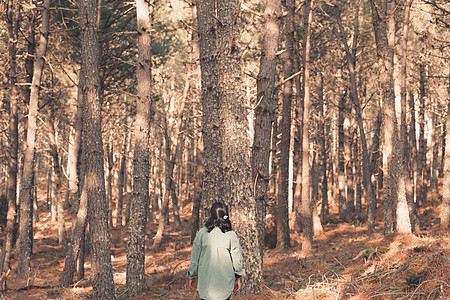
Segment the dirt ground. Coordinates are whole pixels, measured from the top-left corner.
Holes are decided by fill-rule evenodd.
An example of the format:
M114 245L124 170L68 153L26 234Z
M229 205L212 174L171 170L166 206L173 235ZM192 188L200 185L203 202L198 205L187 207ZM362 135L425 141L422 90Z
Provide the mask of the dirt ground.
M313 256L303 257L300 247L301 239L297 233L291 233L292 246L289 250L266 249L264 259L263 276L264 282L260 294L252 296L235 296L231 298L252 300L261 299L450 299L450 237L448 231L439 230L439 205L420 208L419 215L422 230L415 235L382 235L382 215L378 216L377 230L373 237L368 239L364 225L335 222L325 225L323 235L315 237ZM41 207L40 220L35 226L35 239L32 260L32 277L29 281L17 279L15 271L17 264L15 259L7 281L8 287L2 299L92 299L90 280L90 259L86 260L86 280L76 283L70 288L59 287L59 278L63 268L66 249L58 245L56 222L52 222L48 211ZM128 299L196 299L196 295L187 286L186 274L190 259L189 226L190 204L183 207L181 228L174 228L172 223L167 227L162 250L158 252L146 251L146 274L149 290L138 297ZM126 299L126 250L127 229L122 225L111 230L113 273L118 299ZM157 229L157 223L148 224L148 248ZM67 210L67 227L71 225L70 214Z

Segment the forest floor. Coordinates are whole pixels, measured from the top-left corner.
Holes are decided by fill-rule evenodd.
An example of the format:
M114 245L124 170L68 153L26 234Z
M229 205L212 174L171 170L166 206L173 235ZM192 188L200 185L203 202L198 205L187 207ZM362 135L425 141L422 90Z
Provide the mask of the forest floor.
M416 235L398 235L382 236L382 215L377 217L378 224L376 232L371 239L367 237L365 226L336 221L337 216L333 215L335 221L324 226L324 233L315 238L313 255L308 257L302 255L300 247L301 238L295 233L291 234L292 246L289 250L265 249L262 292L254 296L236 296L232 299L258 300L263 299L450 299L450 236L448 231L439 230L439 205L430 205L420 209L419 214L421 229ZM72 288L62 288L58 283L63 268L66 249L58 245L56 222L52 222L49 213L45 208L42 195L40 219L35 226L35 238L32 259L32 277L29 281L17 279L16 273L17 261L13 260L12 270L7 279L8 288L2 299L92 299L90 280L86 280L76 283ZM189 224L191 205L184 205L182 216L182 226L175 229L172 222L167 226L163 241L163 247L159 252L146 251L146 274L149 290L138 297L129 299L197 299L195 293L188 288L186 274L190 259ZM118 299L126 299L126 251L127 230L125 226L119 226L111 230L113 273ZM153 222L148 224L147 245L150 250L152 238L157 231L157 224ZM86 278L90 277L90 263L87 256L86 263ZM67 211L67 225L71 223L70 211Z

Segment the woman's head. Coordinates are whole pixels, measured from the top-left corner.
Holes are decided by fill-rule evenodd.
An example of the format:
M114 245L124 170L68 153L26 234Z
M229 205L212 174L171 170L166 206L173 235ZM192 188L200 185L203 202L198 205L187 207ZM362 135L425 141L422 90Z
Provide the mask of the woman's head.
M207 221L205 225L207 227L208 231L209 232L216 227L220 228L222 232L226 232L231 230L231 223L229 219L228 209L226 205L224 203L220 202L215 202L212 206L210 210L210 217Z

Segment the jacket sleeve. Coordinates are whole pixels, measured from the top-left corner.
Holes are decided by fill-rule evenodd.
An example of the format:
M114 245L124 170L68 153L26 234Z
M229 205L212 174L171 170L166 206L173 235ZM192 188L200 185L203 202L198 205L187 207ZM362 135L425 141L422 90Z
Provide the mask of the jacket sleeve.
M239 240L236 234L233 231L233 234L231 238L231 245L230 252L232 260L234 271L236 277L240 277L244 275L243 266L242 252Z
M194 278L198 276L198 269L200 256L201 252L202 238L202 231L201 229L194 240L193 246L191 254L191 259L189 268L187 273L187 277L191 279L192 278Z

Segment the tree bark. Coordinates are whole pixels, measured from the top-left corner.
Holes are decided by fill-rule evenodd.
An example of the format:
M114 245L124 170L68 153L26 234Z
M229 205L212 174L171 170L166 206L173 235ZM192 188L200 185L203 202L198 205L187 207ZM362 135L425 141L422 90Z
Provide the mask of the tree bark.
M387 4L382 0L370 0L372 11L372 21L374 29L378 60L379 62L379 72L381 92L383 117L382 123L383 131L383 168L384 214L384 233L389 234L393 232L396 212L396 205L398 193L398 181L400 173L400 162L399 158L400 150L397 121L395 110L395 102L393 72L394 72L393 62L394 54L392 36L392 25L394 13L392 0L387 0Z
M125 130L124 139L124 143L122 149L118 178L118 182L117 191L118 191L116 207L117 214L116 215L116 226L122 226L123 218L123 207L125 179L126 167L127 148L128 142L128 135L126 132L126 128Z
M446 146L444 156L445 154L444 166L443 189L443 193L441 211L441 220L440 224L443 229L449 228L450 222L450 74L449 76L448 81L447 98L448 107L447 105L446 130Z
M208 210L215 201L223 201L224 192L223 169L223 158L221 145L222 139L220 128L218 83L216 34L217 30L216 21L212 14L216 11L215 0L197 1L198 7L197 12L200 56L201 78L202 126L202 132L204 148L203 156L204 160L203 189L202 187L202 218L204 219Z
M145 278L145 235L149 202L149 178L150 156L149 148L150 130L150 124L152 100L151 93L152 85L151 62L151 34L153 22L154 3L141 0L136 0L137 27L138 33L138 59L137 78L138 84L137 88L138 92L134 133L133 178L133 194L131 199L130 220L128 230L126 286L130 296L135 296L147 289Z
M222 139L221 143L223 159L223 181L225 185L223 198L230 208L233 225L240 239L243 257L245 273L242 282L241 295L258 293L260 289L262 280L262 268L258 235L256 213L256 202L253 194L252 171L249 147L247 115L244 106L244 98L242 76L239 24L237 24L240 5L239 1L217 0L217 17L220 23L217 29L217 65L219 101L219 127Z
M35 141L37 126L38 102L41 79L45 63L45 57L47 49L49 29L50 7L50 0L45 0L43 3L41 33L38 47L36 51L36 58L34 64L34 70L32 83L30 89L30 99L28 117L28 125L26 143L26 148L24 156L24 163L20 193L19 237L19 244L18 248L19 252L18 275L22 278L28 278L31 274L32 233L32 183L35 149Z
M322 196L321 215L320 213L322 223L327 223L329 218L328 188L328 174L327 170L328 158L328 147L327 142L328 138L327 134L327 130L326 103L324 97L324 78L323 74L320 74L320 86L318 92L319 105L321 121L320 119L320 143L322 163L321 169L322 177L322 187L321 192Z
M17 79L16 68L17 45L18 35L18 28L19 6L18 1L14 0L8 0L7 9L6 13L8 22L7 23L8 36L9 80L10 97L9 100L10 107L9 112L9 140L7 176L7 189L6 194L8 206L5 235L2 251L0 258L0 275L1 277L0 294L4 284L6 285L6 279L3 283L3 273L8 271L10 267L10 260L14 236L14 229L16 222L16 198L18 167L18 103L18 93L16 83Z
M400 102L401 112L400 129L401 157L402 161L401 166L401 174L399 180L399 191L397 205L396 228L399 233L411 233L414 228L414 210L413 195L410 176L409 165L409 153L408 136L406 120L406 111L407 93L406 89L407 73L407 46L409 29L410 9L413 0L410 0L405 3L405 14L403 30L402 47L401 76L401 93Z
M302 225L303 229L302 250L305 254L310 254L312 251L313 233L313 202L310 190L311 186L311 174L310 151L309 152L310 144L309 132L312 126L310 117L311 111L310 86L310 61L311 39L311 32L312 14L313 0L306 0L304 7L304 29L303 52L303 80L302 84L303 90L304 114L303 120L302 159Z
M293 73L294 45L295 0L287 0L286 5L288 13L285 20L285 28L287 56L284 63L284 78L282 106L280 130L281 131L280 146L280 156L279 161L280 175L279 188L277 198L277 248L282 249L290 248L289 210L288 204L289 192L289 163L290 151L291 129L291 116L293 84L291 80L287 80Z
M280 22L278 16L281 12L281 0L267 0L264 15L265 24L263 42L261 51L260 66L257 82L257 106L254 111L255 115L254 136L251 161L252 163L252 181L255 182L254 188L254 192L257 209L257 223L260 252L261 257L263 257L264 249L264 245L266 210L268 202L268 188L270 177L269 171L270 147L266 146L271 144L272 123L274 119L275 86L277 59L276 53L278 49L279 36L280 32Z
M416 190L417 204L421 205L425 203L426 197L426 190L424 182L425 171L426 167L426 151L425 128L425 109L426 85L425 66L421 63L419 72L420 76L419 81L419 101L420 101L418 114L419 132L418 150L417 159L417 181Z
M81 0L79 9L81 33L81 50L82 64L84 69L85 83L83 87L83 95L85 102L83 109L83 152L85 156L85 179L83 187L86 191L88 202L88 214L90 232L92 276L93 282L93 298L98 299L115 299L115 292L112 269L110 249L111 245L108 223L108 216L104 175L104 159L101 129L101 98L99 70L99 52L97 14L98 4L97 0Z
M347 220L347 205L345 189L345 169L344 146L344 139L345 133L344 129L345 113L345 105L346 91L343 96L340 98L338 106L339 111L338 116L338 153L337 151L338 159L338 188L339 192L338 197L338 206L339 216L341 220Z

